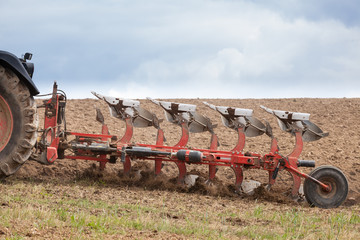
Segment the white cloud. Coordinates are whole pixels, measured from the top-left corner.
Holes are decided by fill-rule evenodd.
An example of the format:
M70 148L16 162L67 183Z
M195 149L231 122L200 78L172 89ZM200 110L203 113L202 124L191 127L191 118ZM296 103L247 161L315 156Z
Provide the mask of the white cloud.
M151 89L157 89L157 95L169 97L292 97L335 97L348 96L348 89L359 86L358 79L360 75L360 70L357 66L360 61L360 46L351 39L360 38L360 29L348 28L336 21L330 21L315 23L302 19L292 22L286 22L281 18L273 16L272 21L263 21L258 27L258 36L239 44L233 43L233 48L223 48L209 54L216 49L209 47L207 54L190 54L181 58L171 58L171 61L166 61L167 55L143 62L133 71L121 76L120 81L126 84L127 81L143 83ZM345 81L347 85L340 84Z
M0 43L4 49L20 54L28 50L34 52L35 71L34 80L41 86L40 91L53 80L57 80L64 89L69 88L70 97L91 97L90 90L98 89L104 92L129 98L160 97L280 97L290 96L307 97L356 96L352 89L360 88L358 63L360 62L360 29L355 16L351 22L348 18L342 18L342 10L324 8L324 2L316 3L311 1L311 8L307 1L287 1L273 0L266 4L258 1L213 1L209 0L169 2L164 0L146 1L36 1L32 3L17 1L1 1L0 30ZM294 5L305 12L291 10ZM316 12L323 16L315 19Z

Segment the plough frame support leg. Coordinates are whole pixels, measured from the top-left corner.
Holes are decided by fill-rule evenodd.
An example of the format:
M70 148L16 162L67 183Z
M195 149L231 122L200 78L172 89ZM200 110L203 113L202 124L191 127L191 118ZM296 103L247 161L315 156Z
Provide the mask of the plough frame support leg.
M243 171L241 166L237 164L236 164L230 168L234 169L233 170L235 175L235 187L238 192L242 191L241 190L241 186L243 181Z
M101 133L105 135L109 135L109 131L107 125L103 123L102 125L102 129ZM105 169L106 165L107 162L99 162L99 166L101 171ZM104 137L105 138L100 139L103 141L107 141L108 139ZM100 155L100 157L106 158L106 155Z
M162 160L160 158L156 158L155 161L155 174L156 176L160 174L161 174L162 166ZM164 139L164 134L163 130L159 128L157 134L157 138L156 145L163 145Z
M217 150L218 144L218 138L215 133L212 133L210 146L210 150ZM209 181L210 181L214 180L215 176L216 173L218 169L216 165L209 165Z
M182 131L182 135L179 141L174 147L185 147L188 142L189 138L189 130L187 124L188 123L184 121L180 124ZM176 162L176 164L179 170L178 183L183 184L185 179L186 174L187 172L185 162Z
M129 143L133 135L133 129L132 120L129 116L128 118L125 118L125 120L126 128L125 133L121 140L119 142L123 144L125 144ZM124 174L127 175L130 173L131 168L131 164L130 157L127 156L126 155L125 160L123 163Z
M231 150L235 152L240 152L244 149L245 145L245 139L244 128L237 128L238 136L238 142L236 146Z
M295 131L295 142L296 140L295 146L292 152L288 156L289 163L293 168L297 169L297 161L303 149L303 141L301 132L297 131L296 133ZM300 185L301 185L301 177L297 174L295 172L289 171L292 176L293 180L293 183L292 190L291 194L293 198L298 197Z

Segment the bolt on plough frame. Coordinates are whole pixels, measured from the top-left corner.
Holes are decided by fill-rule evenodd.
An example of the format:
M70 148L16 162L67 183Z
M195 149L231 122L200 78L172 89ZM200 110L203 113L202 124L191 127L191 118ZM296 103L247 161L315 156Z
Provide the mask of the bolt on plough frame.
M298 159L303 149L303 141L313 141L318 140L328 135L313 123L309 121L310 114L275 110L262 106L261 108L276 117L281 129L290 133L295 136L295 146L292 152L286 156L280 154L276 138L274 137L269 123L264 124L253 116L253 110L213 105L206 102L203 103L220 114L224 125L236 131L238 135L238 141L235 147L229 151L217 150L219 143L210 119L196 112L196 105L153 100L149 100L163 108L167 120L181 127L182 135L178 143L173 146L164 145L165 138L164 133L160 126L161 122L156 115L140 107L140 102L135 100L108 97L92 92L96 97L106 102L110 109L111 115L124 121L126 125L125 134L120 138L110 134L101 111L97 109L96 120L102 124L101 134L93 134L79 133L67 131L65 117L66 97L65 93L57 89L58 84L54 83L52 97L44 102L45 114L44 129L39 131L43 133L36 146L36 152L32 158L44 164L52 164L55 160L64 158L73 159L92 160L100 163L100 169L104 169L107 163L116 163L118 159L123 165L124 174L129 174L131 169L131 161L136 159L151 160L155 162L154 174L159 176L164 162L174 162L179 170L178 183L183 183L187 173L186 164L208 165L209 178L208 182L214 180L218 167L231 167L235 174L235 187L240 193L243 180L243 169L263 169L269 172L268 190L275 184L279 171L288 171L292 177L292 184L291 197L298 198L302 178L304 178L304 195L310 205L325 208L339 207L346 199L348 191L348 182L341 170L332 166L322 166L315 169L308 175L300 171L298 167L315 167L315 160L303 160ZM246 137L255 137L266 133L271 139L270 152L264 155L250 152L243 153ZM156 144L132 143L133 127L155 127L157 131ZM189 138L190 132L196 133L205 131L211 132L210 148L206 149L186 148ZM71 150L73 154L65 155L65 149ZM68 141L68 136L74 136L72 140Z

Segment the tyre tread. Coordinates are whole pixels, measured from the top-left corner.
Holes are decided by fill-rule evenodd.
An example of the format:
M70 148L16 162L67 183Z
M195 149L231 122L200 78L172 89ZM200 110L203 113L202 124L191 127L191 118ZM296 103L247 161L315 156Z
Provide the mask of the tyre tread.
M338 168L333 166L328 165L324 165L315 169L309 173L309 177L310 176L314 177L314 175L318 174L319 171L323 171L325 172L321 174L330 174L337 175L339 180L340 179L339 183L343 182L343 185L338 187L343 188L339 191L344 190L345 194L335 197L337 198L332 201L334 202L327 202L323 200L322 199L323 203L315 198L320 198L313 194L316 194L314 189L311 188L317 184L313 183L310 179L305 179L304 186L304 191L306 199L310 206L314 206L324 208L332 208L340 206L346 199L348 192L348 181L346 177L342 171ZM333 171L335 172L330 172Z
M6 89L14 95L18 105L20 106L21 116L23 119L21 130L19 138L18 145L13 147L14 149L9 156L2 157L0 161L0 178L2 178L14 174L27 160L31 154L34 146L36 142L38 121L36 110L36 103L30 93L28 88L19 79L13 71L0 65L0 84Z

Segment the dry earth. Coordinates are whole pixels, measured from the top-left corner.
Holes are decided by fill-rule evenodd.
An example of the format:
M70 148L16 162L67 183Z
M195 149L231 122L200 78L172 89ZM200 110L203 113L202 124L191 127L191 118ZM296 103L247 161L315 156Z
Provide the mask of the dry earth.
M360 169L360 110L360 98L326 99L314 99L304 98L302 99L169 99L165 100L185 103L196 104L198 112L208 117L218 126L215 130L220 142L219 150L230 150L237 143L237 136L236 132L222 125L220 115L203 104L202 100L217 105L254 109L254 116L261 120L266 119L273 128L273 132L279 142L280 152L284 154L290 153L294 145L294 138L289 134L281 131L274 117L261 110L258 106L263 105L274 109L311 113L311 122L316 124L325 132L329 132L329 136L314 142L304 143L304 149L300 158L316 160L316 166L325 165L332 165L340 168L348 178L350 191L345 205L351 205L358 204L360 199L360 183L359 179ZM207 173L207 166L187 166L189 172L194 172L200 175L199 185L189 190L176 185L173 180L177 175L177 169L174 163L166 163L163 169L164 176L155 180L150 173L153 167L153 162L133 162L133 169L143 169L142 177L129 178L122 176L122 165L119 161L115 164L108 164L104 172L100 172L93 161L71 160L65 159L56 161L53 165L45 166L29 160L12 178L17 179L29 179L43 181L73 182L84 178L104 181L122 186L137 186L141 188L160 190L167 190L176 189L182 192L193 192L224 196L234 196L231 184L234 180L234 174L230 168L222 168L218 171L215 186L208 187L202 184L206 179ZM125 124L121 120L111 117L106 104L99 100L87 99L69 100L66 108L67 130L85 133L100 133L101 125L95 121L95 107L101 108L112 135L123 136ZM270 139L264 135L254 138L248 138L244 151L250 151L265 154L269 150ZM176 144L181 135L180 128L168 122L164 121L161 125L165 132L166 144L170 146ZM156 133L155 128L139 129L134 130L133 142L147 143L151 144L155 143ZM210 133L198 133L190 135L189 147L208 148L210 137ZM249 170L244 173L244 177L266 183L267 172L262 170ZM160 118L165 118L162 109L146 100L140 100L142 107L154 113ZM270 194L263 200L282 202L286 200L279 196L274 198ZM43 120L43 113L40 109L40 125ZM310 172L312 169L303 168L303 172ZM42 100L37 100L39 105ZM284 183L288 186L292 183ZM263 196L262 192L257 196Z

